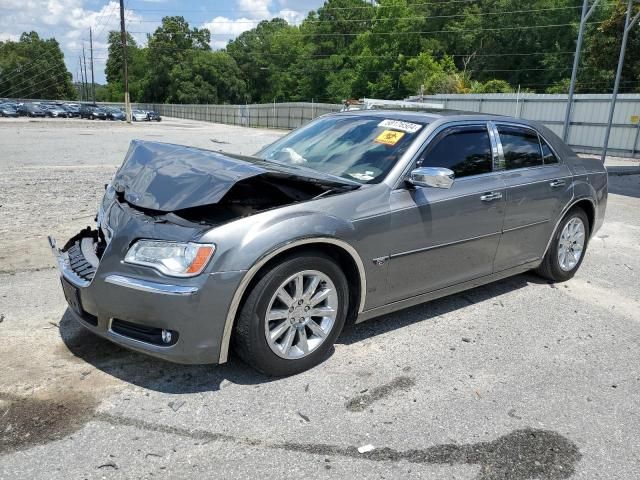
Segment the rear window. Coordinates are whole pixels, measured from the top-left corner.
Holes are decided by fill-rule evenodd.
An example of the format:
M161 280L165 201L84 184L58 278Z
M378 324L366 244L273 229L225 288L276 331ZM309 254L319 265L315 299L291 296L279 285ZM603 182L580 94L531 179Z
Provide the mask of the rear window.
M522 168L534 167L543 165L543 161L539 139L537 133L528 129L510 126L499 125L497 128L502 145L505 161L505 168L508 170Z

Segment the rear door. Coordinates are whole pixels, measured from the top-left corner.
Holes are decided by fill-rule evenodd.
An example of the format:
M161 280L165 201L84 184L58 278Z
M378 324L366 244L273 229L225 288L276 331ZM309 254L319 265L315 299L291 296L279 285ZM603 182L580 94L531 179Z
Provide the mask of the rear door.
M499 149L502 174L506 188L506 213L501 241L495 260L495 270L500 271L539 259L543 254L558 217L564 207L571 200L573 193L570 171L548 144L534 129L523 125L496 122L495 126Z
M495 171L493 166L498 152L486 122L447 126L432 139L418 157L416 165L428 167L444 167L455 171L455 181L450 189L427 187L413 187L402 185L391 193L391 225L388 241L392 247L389 262L389 301L397 301L490 274L500 237L505 208L505 191L501 173Z

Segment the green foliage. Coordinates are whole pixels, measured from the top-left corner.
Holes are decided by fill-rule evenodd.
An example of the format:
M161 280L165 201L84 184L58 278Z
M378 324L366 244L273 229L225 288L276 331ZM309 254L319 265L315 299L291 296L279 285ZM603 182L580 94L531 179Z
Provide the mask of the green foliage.
M504 80L492 79L480 84L474 93L513 93L514 90L509 83Z
M27 98L43 98L74 99L78 95L72 83L72 75L67 70L62 52L58 43L55 39L41 39L36 32L24 32L17 42L10 41L0 42L0 96L4 97Z
M130 38L128 50L131 97L137 101L204 103L296 101L338 102L347 98L374 97L398 99L417 94L462 93L561 92L567 92L582 4L573 0L477 0L470 2L426 2L422 0L328 0L316 11L311 11L300 26L292 26L282 19L263 21L230 42L223 52L210 52L208 30L192 28L182 17L166 17L159 28L148 38L148 47L140 48ZM617 60L626 2L617 0L597 6L587 31L577 86L577 92L607 91L611 87ZM623 91L640 91L640 28L631 31L621 86ZM119 34L110 38L106 95L113 100L122 100Z

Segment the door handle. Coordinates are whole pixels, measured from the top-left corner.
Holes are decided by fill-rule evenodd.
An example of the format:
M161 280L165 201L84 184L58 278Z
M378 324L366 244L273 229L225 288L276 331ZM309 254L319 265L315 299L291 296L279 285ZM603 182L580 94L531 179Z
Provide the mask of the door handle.
M480 200L483 201L487 202L500 199L502 198L502 193L498 192L489 192L480 196Z
M557 179L552 181L549 183L550 187L555 188L561 187L566 185L566 181Z

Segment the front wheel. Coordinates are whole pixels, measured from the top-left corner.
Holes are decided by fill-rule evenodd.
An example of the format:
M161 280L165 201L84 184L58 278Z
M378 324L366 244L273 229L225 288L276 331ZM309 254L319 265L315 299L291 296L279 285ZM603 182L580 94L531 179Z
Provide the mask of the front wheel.
M589 222L586 213L580 208L574 208L567 213L558 226L543 260L536 272L543 277L555 282L567 281L574 276L581 264L586 251L589 235Z
M325 359L341 331L345 321L349 298L347 280L342 271L331 258L319 252L309 252L285 260L265 273L255 285L244 302L235 328L234 341L235 350L246 363L266 374L276 376L292 375L313 367Z

